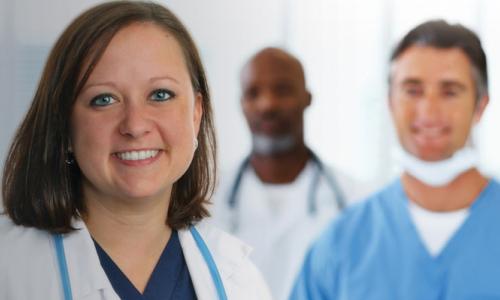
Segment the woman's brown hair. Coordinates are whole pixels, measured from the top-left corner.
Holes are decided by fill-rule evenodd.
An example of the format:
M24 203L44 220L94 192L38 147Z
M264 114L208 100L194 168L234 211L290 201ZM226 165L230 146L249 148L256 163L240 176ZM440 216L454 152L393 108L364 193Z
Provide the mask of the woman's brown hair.
M194 90L203 96L202 106L203 112L198 138L199 144L191 164L187 171L173 186L167 220L168 225L174 229L181 229L207 216L208 212L205 206L214 190L216 144L209 92L205 72L195 45L187 30L173 13L163 6L149 2L115 1L105 3L89 9L74 20L61 35L50 53L31 106L28 112L15 135L5 163L2 182L2 193L4 209L13 222L19 225L34 227L52 232L63 233L73 230L71 223L73 218L81 216L85 209L81 193L81 183L82 175L77 164L71 162L72 158L69 152L70 122L71 112L76 98L113 36L121 29L134 22L150 22L164 29L175 37L183 52Z

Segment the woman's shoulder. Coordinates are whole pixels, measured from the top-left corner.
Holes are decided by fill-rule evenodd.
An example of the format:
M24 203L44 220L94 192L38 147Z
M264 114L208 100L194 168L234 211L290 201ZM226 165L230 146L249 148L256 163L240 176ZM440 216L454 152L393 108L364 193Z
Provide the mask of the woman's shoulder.
M21 246L26 247L34 244L38 244L41 240L42 241L50 240L50 233L35 228L17 225L12 221L8 215L4 214L0 214L0 245L2 245L2 250L6 247L13 246L11 247Z
M202 221L193 226L202 238L221 271L223 276L227 275L228 276L243 263L247 261L251 252L252 248L235 237L225 232L207 221ZM181 239L181 244L184 240L188 240L192 238L192 234L189 228L178 231ZM197 253L200 249L195 249Z
M218 253L222 251L225 255L230 257L237 258L248 257L252 251L252 247L251 247L236 237L220 229L220 228L208 221L205 220L198 223L194 226L206 242L210 249Z
M249 297L242 299L271 299L268 287L265 283L261 274L250 259L252 248L237 238L213 225L212 223L203 220L194 226L205 242L216 264L222 278L226 283L229 282L232 287L237 287L239 291L233 291L240 296L245 294ZM191 235L188 228L179 232L180 235ZM226 287L230 290L232 288Z
M3 267L7 264L24 264L29 263L33 258L42 257L44 252L48 252L46 250L51 249L51 244L50 233L34 228L17 225L6 215L2 214L0 218L0 263Z
M51 251L52 247L50 237L50 233L40 230L17 225L6 215L0 215L0 279L4 275L8 275L10 279L6 281L0 280L4 284L10 282L15 286L14 282L21 281L32 277L39 270L44 270L47 272L54 268L54 258ZM0 284L4 289L13 286L4 286Z

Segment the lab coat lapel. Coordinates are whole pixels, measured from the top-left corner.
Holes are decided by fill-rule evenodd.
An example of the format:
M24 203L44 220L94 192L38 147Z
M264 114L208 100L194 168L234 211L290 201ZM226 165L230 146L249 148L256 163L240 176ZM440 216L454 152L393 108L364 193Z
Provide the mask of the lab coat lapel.
M112 287L101 265L91 237L85 225L81 220L76 220L73 225L77 230L64 236L64 246L70 279L73 297L75 299L101 299L101 295L107 299L119 299Z
M231 289L229 277L235 273L251 252L251 248L230 235L202 222L195 226L208 247L213 258L216 264L224 285L226 292ZM213 280L207 265L193 237L188 229L179 230L179 237L180 241L192 281L199 300L210 300L217 299L217 294Z

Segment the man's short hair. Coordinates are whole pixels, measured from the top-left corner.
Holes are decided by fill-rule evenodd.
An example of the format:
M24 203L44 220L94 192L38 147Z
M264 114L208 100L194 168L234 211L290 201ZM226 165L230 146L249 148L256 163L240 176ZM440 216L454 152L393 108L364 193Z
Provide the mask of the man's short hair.
M471 62L473 75L475 81L477 102L482 97L488 95L488 86L487 63L486 56L481 44L479 37L471 30L459 24L450 24L443 20L430 20L419 25L406 34L402 40L396 46L391 55L390 61L393 62L406 50L412 46L428 46L445 49L452 48L457 48L461 49Z

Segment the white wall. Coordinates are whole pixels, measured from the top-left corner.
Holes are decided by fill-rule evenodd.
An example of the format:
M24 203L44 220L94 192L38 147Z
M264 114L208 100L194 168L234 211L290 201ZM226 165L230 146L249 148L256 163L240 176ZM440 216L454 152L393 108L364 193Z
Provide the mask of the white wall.
M500 78L500 22L497 13L500 9L500 0L370 0L272 0L235 1L231 0L163 0L165 4L177 14L190 30L200 49L211 87L219 142L220 165L224 168L238 161L249 150L250 138L239 105L239 71L244 62L257 50L266 46L283 46L299 57L305 66L308 85L314 97L313 104L306 114L306 140L325 160L357 178L384 182L394 174L389 149L396 143L386 105L386 83L388 54L393 45L409 28L426 19L440 17L453 21L459 21L478 31L483 39L489 62L491 102L481 125L476 132L483 168L491 174L500 175L500 139L496 137L500 122L500 105L497 100L500 92L495 84ZM65 26L82 10L101 1L95 0L69 1L65 0L2 0L0 4L0 82L0 156L2 163L11 138L29 104L48 51Z
M237 160L249 150L249 134L239 109L239 69L247 58L261 47L269 45L283 45L285 36L286 8L287 0L266 1L262 0L246 1L216 0L207 1L199 0L170 0L161 2L174 11L190 30L199 47L208 75L212 93L218 135L219 151L222 167ZM0 55L0 90L4 91L0 101L0 157L3 161L14 132L27 109L40 75L46 57L52 45L67 24L83 10L102 1L94 0L69 1L65 0L21 0L0 2L0 44L3 55Z
M479 151L482 169L489 175L500 176L500 140L497 135L500 124L500 105L497 100L500 95L496 84L499 80L500 22L497 12L500 8L500 2L493 0L422 0L418 1L408 0L317 0L313 1L307 0L291 0L292 4L288 41L290 48L302 58L308 72L309 83L316 98L315 104L308 113L307 128L307 137L310 142L327 161L360 179L375 181L379 184L389 181L399 170L392 154L398 143L395 136L387 105L387 71L390 52L396 43L409 30L418 24L431 19L441 18L453 23L458 22L474 30L481 37L488 59L490 82L490 104L479 126L474 130L473 139Z
M0 1L0 48L3 52L0 56L0 89L2 93L0 100L0 157L2 166L13 135L29 106L41 73L47 55L52 45L67 24L80 12L98 1L75 1L53 0L40 1L32 0L22 0L18 1Z
M239 78L240 69L247 59L259 49L268 45L283 46L285 42L287 7L288 0L275 0L271 1L261 0L244 1L224 0L198 1L168 0L167 4L181 19L190 30L199 47L208 75L215 112L219 146L219 159L221 168L227 167L233 163L237 163L250 150L250 136L240 109L239 99L240 95Z
M313 6L308 0L294 0L289 29L289 48L299 56L306 66L308 84L313 95L313 104L307 113L306 126L307 140L323 159L352 176L362 180L370 181L376 178L382 183L393 174L386 163L390 158L388 151L379 145L388 145L392 139L390 121L386 108L386 75L389 46L387 42L389 28L388 23L381 20L387 20L390 10L385 0L364 1L360 0L316 0Z

